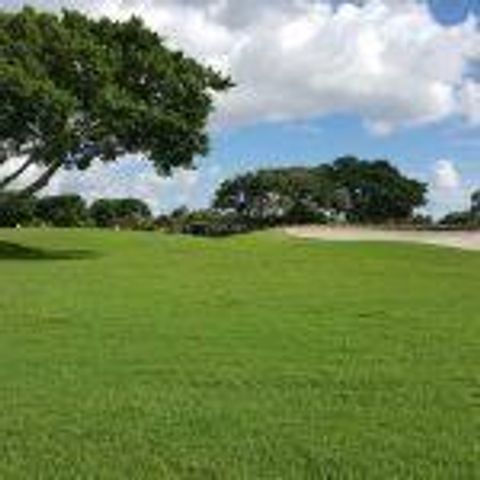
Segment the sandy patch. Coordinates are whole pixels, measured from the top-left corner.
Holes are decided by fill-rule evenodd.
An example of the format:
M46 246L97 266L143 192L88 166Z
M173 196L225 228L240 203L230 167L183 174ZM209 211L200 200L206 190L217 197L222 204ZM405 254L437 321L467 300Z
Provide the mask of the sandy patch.
M480 231L457 231L453 232L431 231L413 231L385 230L370 228L342 227L303 226L301 227L291 227L285 229L286 233L299 238L310 239L316 239L332 241L377 241L410 242L438 245L468 250L480 250Z

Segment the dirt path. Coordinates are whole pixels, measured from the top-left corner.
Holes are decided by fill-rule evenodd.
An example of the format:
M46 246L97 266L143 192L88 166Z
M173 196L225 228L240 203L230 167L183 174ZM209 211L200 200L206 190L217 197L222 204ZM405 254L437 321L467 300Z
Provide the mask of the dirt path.
M327 240L334 241L385 241L408 242L431 244L463 249L468 250L480 250L480 231L473 232L463 231L448 232L434 231L415 231L383 230L371 228L341 227L304 226L300 227L291 227L285 229L286 233L299 238Z

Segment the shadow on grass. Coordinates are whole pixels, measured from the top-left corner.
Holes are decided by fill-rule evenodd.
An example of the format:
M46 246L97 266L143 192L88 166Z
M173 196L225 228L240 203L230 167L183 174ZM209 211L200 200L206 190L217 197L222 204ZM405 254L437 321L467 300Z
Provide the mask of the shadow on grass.
M17 260L29 260L33 261L37 260L41 261L50 260L79 260L96 258L99 256L98 253L86 250L48 250L26 246L6 241L0 241L0 261Z

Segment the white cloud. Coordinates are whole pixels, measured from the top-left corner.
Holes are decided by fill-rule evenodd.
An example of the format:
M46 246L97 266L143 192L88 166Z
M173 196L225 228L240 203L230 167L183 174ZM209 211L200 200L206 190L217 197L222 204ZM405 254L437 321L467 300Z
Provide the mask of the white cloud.
M429 209L437 218L449 212L457 210L457 211L466 210L469 205L470 196L474 186L468 181L464 181L460 172L455 163L451 160L444 159L436 162L433 166L430 180Z
M358 114L374 132L387 133L398 127L435 122L462 112L462 105L458 98L458 94L465 82L463 74L468 63L467 56L472 38L479 38L473 25L467 24L447 30L436 24L423 6L407 0L401 6L375 0L362 8L344 4L335 14L325 5L309 4L289 15L276 14L250 27L237 52L231 58L231 70L239 86L233 93L221 102L220 116L224 122L249 122L317 117L337 112Z
M216 166L205 164L198 170L177 170L172 177L165 178L159 177L149 163L134 157L129 157L112 164L104 164L97 162L89 169L83 172L75 171L63 171L55 177L43 193L53 195L71 192L82 192L83 196L89 201L102 197L109 198L124 198L129 197L140 198L147 202L155 213L168 211L179 206L198 207L207 204L208 199L205 194L218 182L221 172Z
M32 182L41 174L42 170L41 168L35 165L31 165L22 175L19 179L11 184L12 189L19 189L26 186ZM26 157L15 157L5 163L0 165L0 180L12 174L19 169L26 160Z
M449 160L440 160L435 164L434 169L433 184L434 188L442 190L455 190L459 188L461 184L461 178L459 173L453 162Z
M461 91L461 97L462 109L466 118L471 125L474 126L480 125L480 83L475 82L472 80L466 80Z

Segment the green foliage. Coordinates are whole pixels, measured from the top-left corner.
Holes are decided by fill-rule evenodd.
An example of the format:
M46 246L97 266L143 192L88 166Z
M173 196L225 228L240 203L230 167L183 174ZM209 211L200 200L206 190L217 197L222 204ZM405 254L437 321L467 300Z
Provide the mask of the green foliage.
M77 12L65 11L59 16L26 8L18 13L0 12L0 160L5 161L20 154L28 154L32 162L51 167L25 191L33 192L43 187L60 167L87 169L95 157L108 162L123 154L145 154L160 174L170 174L174 167L190 167L195 156L206 154L208 149L207 120L212 110L212 95L231 87L231 82L211 69L201 65L181 52L168 49L158 35L144 27L141 19L133 18L123 23L107 19L93 20Z
M239 236L218 241L139 232L21 230L0 232L0 477L4 479L286 479L475 479L480 469L478 449L478 380L480 324L480 254L437 247L374 243L337 243L302 241L271 233Z
M21 196L15 193L0 193L0 227L11 227L31 225L34 221L35 217L34 211L35 207L35 201L31 198Z
M254 226L246 221L245 218L233 212L223 212L216 210L198 210L191 212L185 211L182 213L178 211L174 211L165 224L166 230L171 233L179 233L197 236L214 237L222 237L244 233L254 230Z
M283 223L297 223L312 222L324 217L324 210L327 205L327 196L332 187L324 173L324 168L311 169L296 167L295 168L283 169L261 170L255 173L248 173L222 183L216 193L213 207L224 210L231 210L246 218L249 223L260 225L275 225Z
M479 216L480 218L480 189L479 189L472 194L471 199L471 210L473 214Z
M298 167L281 169L261 170L255 173L249 173L224 182L217 191L214 203L215 208L232 210L261 225L284 223L324 223L331 217L345 217L352 222L377 223L404 220L411 217L415 208L425 204L426 186L418 181L405 177L394 167L386 161L361 161L353 157L344 157L329 165L307 168Z
M471 211L461 211L457 212L453 212L449 213L439 220L439 224L446 227L463 228L480 228L480 217Z
M42 225L56 227L86 227L94 225L101 227L117 227L125 229L139 229L148 230L154 228L153 217L149 207L143 201L136 199L100 199L93 203L91 207L87 208L85 200L78 195L63 195L38 198L12 193L1 193L0 198L0 226L6 227Z
M36 218L45 224L57 227L81 227L89 224L89 213L85 201L78 195L61 195L59 196L52 196L40 198L36 201L34 213Z
M350 208L346 210L347 218L352 221L366 223L382 223L388 221L398 221L407 219L411 217L415 208L423 206L426 202L425 196L427 189L425 184L406 177L396 168L387 161L381 160L372 162L359 160L354 157L344 157L335 161L331 173L334 183L347 191L351 202Z
M471 218L469 212L452 212L445 215L439 222L440 225L456 225L454 226L463 225L467 225Z
M449 213L442 218L439 222L439 224L447 227L480 229L480 190L473 192L471 199L471 207L469 210Z
M432 216L431 215L421 214L415 214L411 219L411 220L410 224L414 226L428 228L432 228L435 226L435 222Z
M90 208L90 215L97 227L105 228L120 227L130 229L148 229L152 228L152 214L148 206L143 201L136 199L128 198L126 199L101 199L94 202Z

